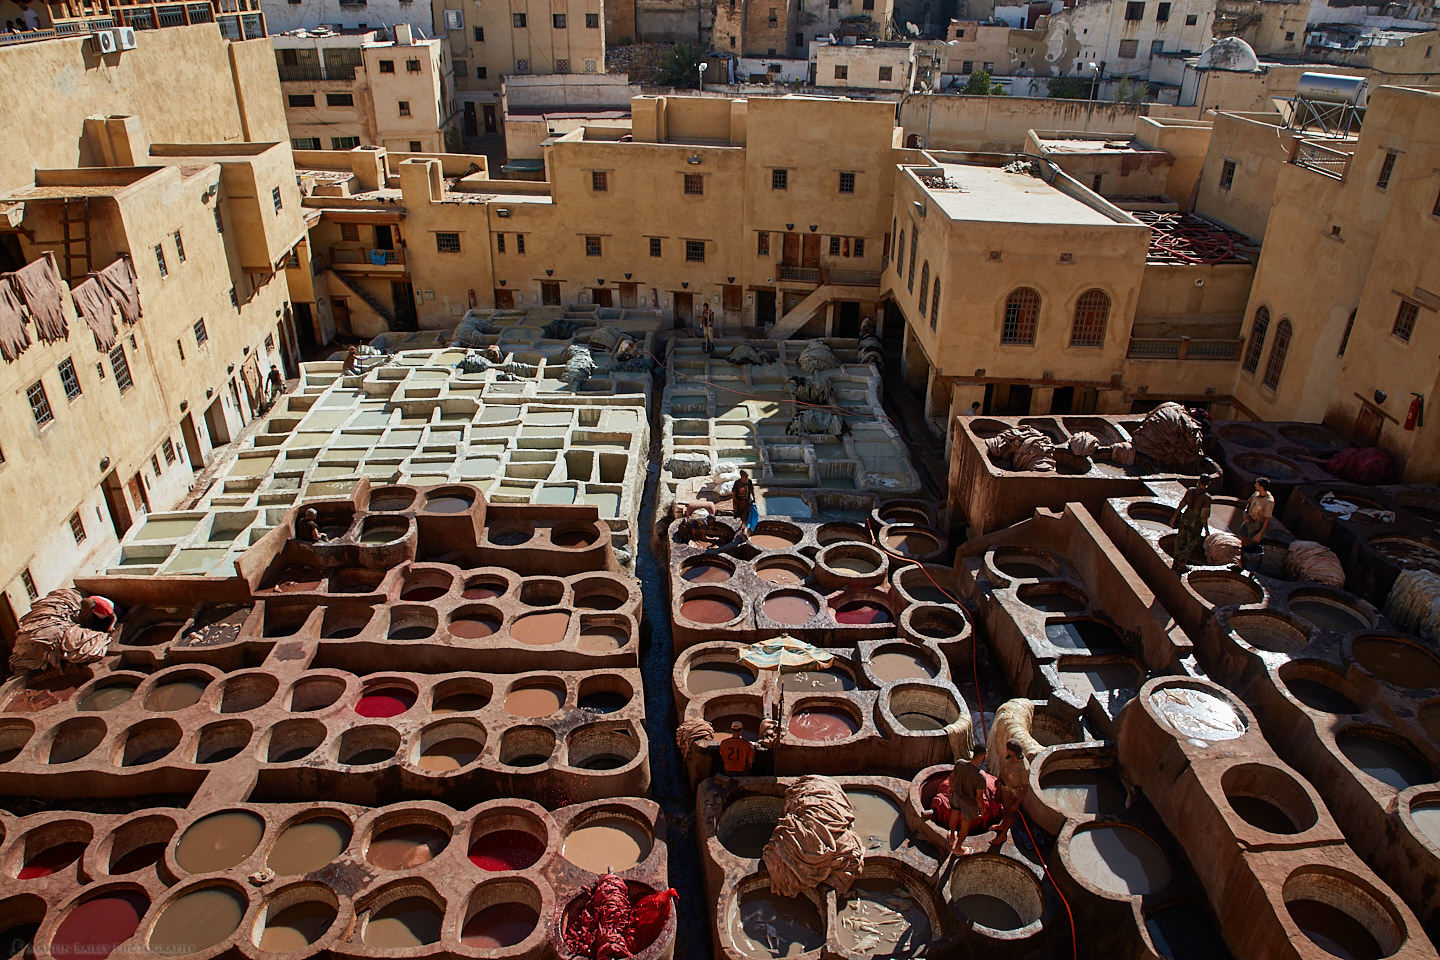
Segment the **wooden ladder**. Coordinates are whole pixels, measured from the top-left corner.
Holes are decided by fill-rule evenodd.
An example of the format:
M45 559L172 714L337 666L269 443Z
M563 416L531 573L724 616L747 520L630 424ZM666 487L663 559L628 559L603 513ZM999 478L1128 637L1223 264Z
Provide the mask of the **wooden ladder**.
M91 238L89 228L89 199L66 199L62 205L63 271L66 281L73 282L86 276L92 268Z

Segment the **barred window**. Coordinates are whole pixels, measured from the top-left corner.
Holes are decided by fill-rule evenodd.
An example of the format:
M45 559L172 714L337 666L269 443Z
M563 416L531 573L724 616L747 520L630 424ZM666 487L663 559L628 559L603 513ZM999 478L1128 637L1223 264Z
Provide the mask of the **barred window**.
M342 241L349 242L358 242L359 236L358 225L350 223L342 223L340 226L340 232Z
M608 173L605 171L591 171L591 182L592 190L596 192L608 192Z
M123 344L118 344L111 350L109 355L117 386L121 394L125 393L134 385Z
M505 239L505 235L502 233L496 233L496 252L502 254L506 252Z
M180 229L173 232L173 238L176 246L178 261L183 264L186 260L186 256L183 244L182 235Z
M697 174L684 174L684 187L683 191L685 195L703 195L704 191L704 179L703 175Z
M774 169L772 172L772 190L788 190L788 170L784 169Z
M562 59L564 58L555 60L555 72L558 74L566 74L570 73L570 64L568 59Z
M843 172L839 174L839 193L855 193L856 174L852 172Z
M857 257L864 257L864 246L865 242L864 238L854 238L852 245L852 256Z
M461 247L460 236L458 232L437 232L435 235L437 252L461 252Z
M283 210L283 201L280 187L277 186L272 188L271 196L275 213L278 214Z
M903 229L899 232L896 251L896 266L897 276L902 279L904 275L905 237L905 232Z
M21 580L29 600L34 601L40 596L31 572L28 567L22 571Z
M1272 390L1277 388L1282 373L1292 333L1292 327L1289 319L1282 319L1278 326L1262 382L1264 386Z
M72 359L68 357L57 366L67 398L72 401L82 395L82 389L78 379L78 375Z
M515 245L517 254L523 255L526 252L525 247L525 235L518 233L515 236Z
M1022 287L1012 292L1007 299L1002 330L1002 343L1011 344L1034 345L1035 339L1041 300L1039 294L1031 288Z
M922 318L926 315L927 303L929 291L930 270L928 261L925 261L922 267L918 305L920 315Z
M70 515L69 524L73 539L77 545L83 543L87 536L82 517L78 511Z
M158 479L161 475L161 469L158 454L152 454L151 461L152 471Z
M585 236L585 252L586 256L602 256L602 244L600 236Z
M168 268L162 244L156 244L154 250L160 275L163 279L168 276Z
M757 256L770 256L770 240L768 232L762 231L757 233Z
M941 281L938 275L935 280L932 296L930 319L930 323L932 330L937 328L939 320Z
M662 239L653 237L649 239L649 256L657 258L662 257Z
M908 276L908 291L914 293L915 273L915 266L919 242L918 227L912 233L907 270Z
M1103 346L1104 335L1110 304L1108 296L1100 289L1090 289L1077 298L1070 342L1070 346Z
M1252 325L1250 337L1242 364L1242 368L1247 372L1252 373L1256 372L1261 357L1270 319L1268 308L1262 306L1257 309Z
M833 236L829 238L829 254L832 256L839 256L841 252L841 238L837 236Z
M705 242L702 240L685 240L685 258L687 262L704 262L705 258Z
M1418 318L1418 305L1411 301L1402 300L1397 313L1396 319L1392 328L1392 334L1405 342L1409 342Z
M27 390L27 394L37 426L42 426L54 420L53 413L42 381L36 380Z
M195 321L192 327L197 346L202 345L208 340L208 331L206 327L204 319L200 318Z
M1344 357L1355 321L1357 315L1358 309L1351 311L1342 335L1337 355Z
M174 445L171 439L167 437L162 443L162 452L167 464L173 464L176 460L176 454Z

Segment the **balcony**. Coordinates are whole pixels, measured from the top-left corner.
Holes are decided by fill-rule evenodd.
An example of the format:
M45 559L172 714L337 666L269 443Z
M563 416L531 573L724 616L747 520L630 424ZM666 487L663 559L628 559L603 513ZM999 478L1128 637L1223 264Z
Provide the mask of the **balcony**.
M334 269L351 272L368 272L403 273L405 262L403 250L393 249L342 247L331 246L329 253L330 266Z
M826 282L835 285L864 286L879 286L881 279L881 271L829 269L826 273Z
M1292 156L1292 163L1334 179L1343 181L1347 171L1350 155L1308 140L1296 140Z
M284 82L336 81L353 82L357 67L353 64L324 66L317 64L278 65L279 79Z
M1131 337L1126 358L1137 360L1180 360L1234 362L1238 360L1243 339L1199 339L1186 337L1172 338L1137 338Z

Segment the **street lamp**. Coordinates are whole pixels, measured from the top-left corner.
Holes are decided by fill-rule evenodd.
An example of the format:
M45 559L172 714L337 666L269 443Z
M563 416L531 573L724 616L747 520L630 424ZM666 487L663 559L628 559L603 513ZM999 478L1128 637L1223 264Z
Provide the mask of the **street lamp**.
M703 61L698 64L698 88L699 92L703 93L703 76L708 67L708 62Z
M1094 101L1096 97L1096 88L1100 71L1099 65L1096 62L1092 61L1087 64L1092 76L1090 94L1089 100Z

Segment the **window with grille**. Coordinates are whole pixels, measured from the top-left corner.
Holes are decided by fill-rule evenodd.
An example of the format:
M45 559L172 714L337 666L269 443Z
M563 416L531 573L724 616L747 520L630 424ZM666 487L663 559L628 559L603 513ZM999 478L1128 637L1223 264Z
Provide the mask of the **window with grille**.
M662 239L653 237L649 239L649 256L656 258L662 257Z
M476 25L473 29L473 38L475 42L484 42L485 38L484 33L484 28Z
M1195 26L1198 22L1198 15L1194 14L1186 15L1185 24L1188 26Z
M459 232L437 232L435 236L437 252L456 253L461 252L461 244Z
M1387 187L1392 175L1398 156L1392 152L1386 152L1376 184L1379 188L1384 189Z
M937 276L935 280L932 296L930 319L930 325L932 330L936 329L938 325L940 306L941 279Z
M1138 53L1138 39L1123 39L1119 41L1117 53L1118 57L1122 59L1134 59Z
M330 93L326 95L327 107L348 107L353 106L353 95L349 93Z
M552 14L552 27L557 30L566 28L566 15L562 13Z
M203 318L199 318L192 326L193 332L196 340L197 346L202 345L208 340L208 332Z
M1070 346L1102 346L1110 303L1108 296L1102 290L1092 289L1084 293L1077 299L1073 321Z
M168 276L168 268L163 248L161 244L156 244L154 248L155 255L160 276L164 278Z
M1143 19L1144 15L1145 3L1140 0L1132 0L1126 4L1125 20L1130 21L1138 21Z
M852 172L843 172L839 174L839 193L854 193L855 189L856 175Z
M1407 300L1402 300L1392 329L1392 334L1405 342L1410 342L1418 316L1418 304Z
M584 241L585 245L585 255L594 257L602 255L602 245L600 236L586 236Z
M772 190L788 190L788 170L784 169L774 169L772 172ZM1440 204L1440 200L1437 200L1437 204Z
M530 61L527 59L518 59L516 62L516 71L518 74L527 75L530 73Z
M1257 309L1252 325L1250 337L1242 363L1242 368L1247 372L1252 373L1256 372L1261 357L1270 320L1270 315L1268 309L1262 306Z
M57 366L67 398L72 401L81 396L82 390L72 358L67 357Z
M74 541L77 545L83 543L87 536L82 517L78 511L69 516L69 525Z
M405 100L397 101L398 111L398 115L401 117L411 117L411 109L410 102Z
M1157 10L1155 18L1156 22L1168 22L1172 6L1171 2L1160 2L1157 6Z
M342 241L351 242L358 242L359 238L358 225L343 222L340 226L341 237Z
M288 96L288 105L292 108L314 107L316 104L314 94L295 95L293 94Z
M1041 301L1039 294L1031 288L1019 288L1011 293L1006 301L1004 319L1002 329L1002 343L1008 344L1034 345Z
M1352 310L1347 321L1338 349L1337 356L1343 357L1345 354L1358 311Z
M1278 387L1292 334L1292 327L1289 319L1282 319L1277 328L1262 382L1265 387L1274 390Z
M684 178L683 191L685 195L703 195L704 191L704 179L703 175L695 174L685 174Z
M591 171L591 182L592 190L596 192L604 192L608 191L608 173L604 171Z
M864 256L864 248L865 242L864 238L854 238L852 244L852 255L856 258Z
M829 254L832 256L839 256L841 249L841 238L837 236L833 236L829 238Z
M272 189L272 201L275 213L277 214L281 212L283 207L283 202L280 188L277 186Z
M486 79L488 76L488 68L481 66L476 68L476 75L477 79Z
M173 464L176 460L176 454L174 445L171 439L167 437L162 443L162 451L166 464Z
M22 584L26 592L28 599L32 601L38 599L39 593L32 575L28 567L22 571L21 578Z
M27 390L27 394L32 410L32 414L37 425L42 426L54 420L54 416L42 381L36 380Z
M878 67L878 80L881 82L890 82L893 78L893 68L888 66Z
M525 245L525 235L518 233L515 236L516 253L522 255L526 253Z
M762 232L757 233L757 249L756 251L758 256L770 256L770 241L769 232Z
M912 234L907 268L908 282L908 291L914 293L915 275L915 268L919 242L918 227Z
M595 13L587 13L585 16L585 26L589 29L599 29L599 14Z
M183 348L183 344L181 340L177 338L176 343L178 353L181 360L184 361L186 358L185 352Z
M848 66L844 65L835 65L833 69L833 75L834 79L841 80L848 79Z
M515 28L526 28L526 14L521 12L512 13L512 26Z
M685 240L685 258L687 262L704 262L705 258L705 245L704 241L696 240Z
M569 59L558 59L555 61L557 74L568 74L570 71Z
M150 461L152 468L152 472L157 479L161 476L161 469L158 454L153 454Z
M498 233L496 236L496 252L502 254L506 252L505 237L503 233Z
M359 146L359 136L353 136L351 137L331 137L332 150L348 150L353 149Z
M905 239L905 231L901 230L898 236L896 256L896 266L897 276L903 279L904 271Z
M406 67L407 73L421 73L421 64L419 59L406 59Z
M918 307L921 318L926 317L928 295L929 291L930 269L927 261L925 261L922 266L919 297L918 298Z
M394 74L395 72L394 60L379 60L379 72L383 74Z
M292 147L296 150L317 150L321 149L321 140L317 137L292 138Z
M1220 189L1225 190L1231 189L1236 171L1236 165L1234 161L1227 160L1223 162L1219 185Z
M181 231L177 230L173 233L173 238L176 246L178 262L183 263L186 261L186 256Z

